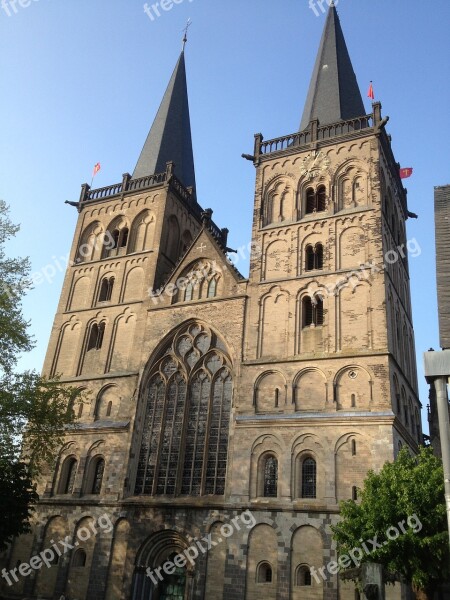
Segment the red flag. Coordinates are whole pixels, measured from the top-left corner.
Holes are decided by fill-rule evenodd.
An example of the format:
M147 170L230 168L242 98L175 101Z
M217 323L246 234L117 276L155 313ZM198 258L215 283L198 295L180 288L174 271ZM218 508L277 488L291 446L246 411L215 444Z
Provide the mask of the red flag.
M371 80L368 92L368 97L373 100L375 99L374 91L372 82Z
M96 177L94 176L100 171L101 167L100 163L96 163L93 170L93 173L92 177Z
M413 168L403 168L401 169L400 170L400 178L402 179L409 178L413 173Z

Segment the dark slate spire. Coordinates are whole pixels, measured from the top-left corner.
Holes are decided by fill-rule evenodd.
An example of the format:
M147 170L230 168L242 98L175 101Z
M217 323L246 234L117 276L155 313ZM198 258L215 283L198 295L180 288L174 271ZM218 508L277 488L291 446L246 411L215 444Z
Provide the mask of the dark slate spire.
M171 78L162 101L133 173L132 180L157 173L165 172L167 162L171 161L175 163L175 173L186 187L195 187L195 176L191 134L184 52L182 51Z
M350 58L336 9L333 2L330 7L311 81L307 99L300 127L300 131L308 127L310 121L318 119L321 126L358 117L365 114L365 109Z

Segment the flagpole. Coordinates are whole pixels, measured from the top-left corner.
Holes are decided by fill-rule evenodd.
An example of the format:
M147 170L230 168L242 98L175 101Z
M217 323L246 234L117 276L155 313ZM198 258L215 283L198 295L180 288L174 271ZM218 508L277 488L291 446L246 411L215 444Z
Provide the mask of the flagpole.
M94 179L96 175L100 170L101 168L100 163L96 163L94 166L92 177L91 181L90 188L92 188L92 186Z

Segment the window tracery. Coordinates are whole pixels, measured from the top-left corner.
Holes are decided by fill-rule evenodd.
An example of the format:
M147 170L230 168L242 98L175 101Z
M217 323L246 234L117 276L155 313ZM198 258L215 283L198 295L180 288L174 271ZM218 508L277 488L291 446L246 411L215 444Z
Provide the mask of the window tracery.
M200 324L192 323L179 329L166 349L151 369L146 391L147 401L135 490L135 494L166 495L224 495L228 444L228 433L231 409L232 385L231 365L223 341L208 328Z

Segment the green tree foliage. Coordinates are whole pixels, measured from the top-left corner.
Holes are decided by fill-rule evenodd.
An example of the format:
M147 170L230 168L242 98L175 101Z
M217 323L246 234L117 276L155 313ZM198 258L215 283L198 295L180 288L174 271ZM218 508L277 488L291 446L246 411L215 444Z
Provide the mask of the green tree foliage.
M15 371L19 355L33 348L33 341L28 332L28 325L22 314L21 301L30 284L29 278L30 266L28 259L8 258L5 246L7 241L17 233L19 228L10 221L8 206L0 199L0 504L2 508L0 515L0 550L10 537L28 531L33 507L38 498L32 480L39 476L52 462L62 442L66 427L74 423L73 403L79 395L79 390L61 385L58 379L48 380L33 372L19 373Z
M362 547L362 543L376 538L381 547L374 548L369 555L365 552L361 562L377 562L383 564L388 571L402 575L422 596L430 598L437 586L449 578L449 549L442 462L435 456L430 448L421 448L418 456L412 458L406 449L402 450L394 463L386 463L379 473L369 471L358 501L346 501L341 504L341 521L332 529L340 556ZM403 523L404 533L398 524ZM366 546L371 550L373 543ZM394 526L399 534L397 538L395 531Z

